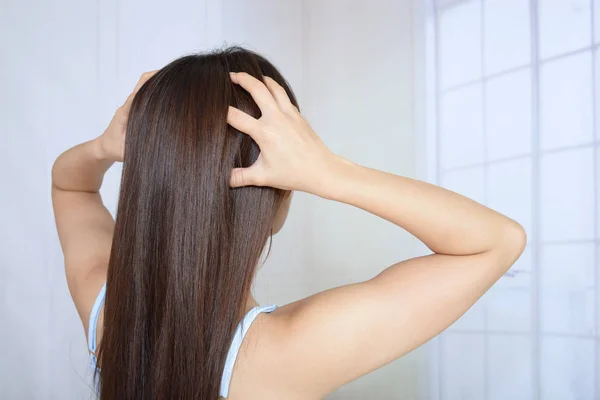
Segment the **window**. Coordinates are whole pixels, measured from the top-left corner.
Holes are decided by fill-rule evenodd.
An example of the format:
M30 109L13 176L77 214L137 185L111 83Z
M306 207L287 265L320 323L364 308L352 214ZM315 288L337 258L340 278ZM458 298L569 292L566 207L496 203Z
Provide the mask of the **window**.
M429 180L474 199L519 221L528 232L529 242L524 254L508 273L459 320L431 343L432 355L429 398L438 400L453 399L600 399L600 167L598 123L600 114L599 85L600 0L428 0L416 18L424 49L417 61L423 63L423 131Z

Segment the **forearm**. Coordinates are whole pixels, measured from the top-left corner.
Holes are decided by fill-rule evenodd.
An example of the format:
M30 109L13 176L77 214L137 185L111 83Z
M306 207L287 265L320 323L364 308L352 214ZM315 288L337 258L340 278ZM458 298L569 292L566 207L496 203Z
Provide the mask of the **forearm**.
M513 233L522 232L522 228L514 221L484 206L465 197L437 186L423 182L363 167L342 159L335 164L334 178L324 197L356 206L394 223L405 229L418 238L435 253L451 255L467 255L485 252L506 241Z
M106 157L99 142L98 138L96 138L77 145L65 151L58 157L53 166L52 173L52 185L58 189L70 191L98 192L102 184L103 178L105 173L114 162Z

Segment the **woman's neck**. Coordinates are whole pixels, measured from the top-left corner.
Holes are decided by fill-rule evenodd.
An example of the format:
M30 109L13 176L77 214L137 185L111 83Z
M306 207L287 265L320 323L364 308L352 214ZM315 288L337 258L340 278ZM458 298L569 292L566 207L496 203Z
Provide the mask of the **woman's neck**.
M253 297L254 296L250 295L249 296L246 302L244 314L246 313L253 308L259 305Z

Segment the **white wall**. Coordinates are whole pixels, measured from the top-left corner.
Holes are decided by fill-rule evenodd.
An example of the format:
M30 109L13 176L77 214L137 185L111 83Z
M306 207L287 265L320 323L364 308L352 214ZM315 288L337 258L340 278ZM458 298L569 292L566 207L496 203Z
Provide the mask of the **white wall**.
M379 0L370 2L298 0L294 1L182 0L168 2L129 0L77 1L73 0L33 1L10 0L2 2L0 50L5 61L0 79L0 177L4 183L0 198L4 216L0 231L0 251L4 258L0 268L0 317L3 322L0 331L0 397L26 399L90 399L85 336L65 283L61 252L55 232L49 192L51 165L60 152L101 132L144 70L157 69L179 55L217 45L239 43L255 49L271 58L289 80L299 98L302 111L332 150L365 165L411 176L415 170L412 111L412 50L410 1ZM274 238L272 252L257 281L255 291L259 301L284 304L326 288L370 278L388 265L411 255L414 241L400 229L356 209L297 193L284 231ZM418 356L413 354L341 389L330 398L416 398ZM106 206L115 211L121 168L116 165L107 175L102 192Z
M290 81L299 99L301 110L314 128L333 151L364 165L414 177L416 164L412 114L412 13L410 1L379 0L372 2L337 0L322 1L316 0L285 2L274 0L261 0L248 7L244 1L224 0L223 36L229 43L240 43L259 50L272 59ZM256 297L263 302L287 303L328 288L371 278L386 267L413 254L413 242L410 236L390 223L351 207L296 192L288 221L281 234L274 237L271 255L259 275L255 288ZM415 353L350 384L331 395L330 399L400 398L405 399L417 398L419 353Z
M332 150L356 162L375 168L410 176L415 174L415 162L412 123L412 49L410 1L387 0L370 2L337 0L333 1L305 1L305 94L304 103L309 121ZM412 251L410 236L392 224L354 208L310 197L310 203L312 241L307 253L312 255L315 274L312 290L318 290L371 278L389 265L409 257ZM364 399L368 398L407 399L417 398L417 357L410 355L346 386L330 397L337 399ZM403 305L390 304L390 310Z

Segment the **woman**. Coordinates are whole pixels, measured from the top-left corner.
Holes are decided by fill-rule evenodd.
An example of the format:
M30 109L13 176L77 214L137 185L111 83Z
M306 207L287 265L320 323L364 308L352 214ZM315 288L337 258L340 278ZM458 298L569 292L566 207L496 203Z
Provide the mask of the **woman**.
M158 71L145 74L102 135L65 151L54 163L52 196L69 288L87 335L97 391L101 399L319 399L344 384L385 365L428 341L455 321L507 271L523 251L527 237L519 223L462 196L429 184L360 166L330 152L300 114L293 92L275 67L258 54L236 47L211 53L181 57ZM404 228L425 243L434 254L396 263L368 281L334 288L284 306L257 304L249 291L264 247L285 221L292 191L302 191L358 207ZM116 224L98 194L104 172L116 161L124 161Z

